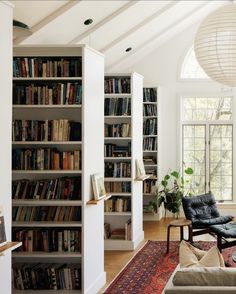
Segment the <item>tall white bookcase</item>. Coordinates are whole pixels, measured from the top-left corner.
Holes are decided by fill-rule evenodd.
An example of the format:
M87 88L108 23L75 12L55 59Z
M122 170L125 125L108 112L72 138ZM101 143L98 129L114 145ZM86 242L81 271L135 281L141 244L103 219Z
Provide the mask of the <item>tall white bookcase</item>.
M159 164L158 157L158 130L159 112L158 101L159 93L159 89L153 86L143 87L143 158L146 174L151 175L148 179L144 180L143 185L143 193L144 221L159 220L159 214L148 211L147 209L149 202L155 197L156 187L157 189L158 173Z
M93 198L93 193L91 183L91 175L95 173L104 173L103 147L104 137L103 131L104 123L103 111L104 107L104 58L102 54L86 46L65 46L51 45L47 46L19 46L14 48L14 58L38 58L52 60L68 59L81 60L81 73L74 75L66 73L63 77L50 74L46 77L13 77L13 83L17 85L32 84L36 86L42 86L51 83L79 83L82 87L82 102L74 104L60 102L54 105L50 104L24 104L13 105L13 120L53 120L66 119L81 123L81 130L82 134L81 141L13 141L12 146L13 150L20 148L56 148L61 151L68 151L81 150L81 167L73 170L63 168L56 170L12 170L13 180L29 179L36 181L42 179L52 179L66 177L80 177L81 195L76 199L70 200L56 199L13 199L13 207L43 207L48 206L65 207L70 206L81 210L80 219L64 221L13 221L13 228L32 229L55 229L60 228L64 235L65 230L81 230L81 252L40 252L36 251L30 252L15 252L13 256L13 265L20 263L29 264L33 263L52 264L68 264L69 267L75 264L81 269L81 291L75 290L63 289L59 293L82 293L95 294L105 284L106 276L104 270L104 242L103 238L104 212L104 200L90 206L87 202ZM49 293L54 290L41 291L37 290L27 290L26 293ZM27 64L26 70L33 65L24 59ZM22 290L14 289L14 293L22 293ZM74 68L78 65L74 63Z
M124 238L120 237L122 240L109 238L105 239L105 250L134 250L144 237L143 226L143 220L142 207L143 203L142 194L142 182L135 180L136 176L136 159L142 159L142 115L143 77L136 73L126 74L105 74L105 101L112 99L118 103L118 99L128 99L130 102L130 111L125 113L121 111L119 114L111 112L105 115L105 151L107 144L113 145L116 150L119 150L118 153L105 154L105 168L111 163L113 175L108 176L105 171L105 183L107 190L107 194L111 194L111 198L106 201L112 201L112 199L125 199L129 202L130 206L127 211L123 210L117 212L113 205L113 209L109 212L105 212L105 223L110 225L111 233L117 230L126 228L125 234L127 234L127 222L131 220L130 232ZM128 124L130 128L128 133L121 135L114 134L113 136L106 133L106 128L112 125L120 126L122 129L123 124ZM128 176L116 169L125 169L124 166L129 168ZM122 148L128 148L129 152L122 152ZM114 186L118 184L123 185L122 189ZM127 90L127 80L130 85Z
M1 171L1 181L0 190L1 194L0 205L3 206L4 212L5 229L7 241L11 241L11 102L12 80L12 36L13 4L9 1L0 1L0 10L1 24L0 29L1 43L0 64L1 62L0 73L1 95L0 122L1 142L1 151L0 155L1 165L0 169ZM11 251L9 250L0 256L0 275L1 293L10 294L11 292Z

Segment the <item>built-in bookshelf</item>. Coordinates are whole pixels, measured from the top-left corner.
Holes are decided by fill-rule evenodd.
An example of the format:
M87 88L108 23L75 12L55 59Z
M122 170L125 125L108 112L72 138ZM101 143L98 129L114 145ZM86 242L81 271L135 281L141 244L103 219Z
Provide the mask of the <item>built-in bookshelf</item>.
M104 201L100 201L95 205L86 205L93 197L91 182L91 175L104 172L103 150L104 102L104 64L103 55L87 46L62 46L50 45L45 47L37 46L19 46L14 48L13 69L13 103L12 152L12 237L14 241L21 241L22 245L13 255L12 259L13 275L13 293L27 293L31 290L35 293L49 292L59 290L63 293L97 293L105 283L104 262L104 242L103 238L104 220ZM96 151L92 148L96 143Z
M159 216L155 213L151 212L148 206L149 203L153 198L156 192L157 187L158 165L158 87L144 87L143 90L143 160L146 173L151 177L143 181L143 204L144 220L157 220Z
M135 180L135 159L142 159L142 91L143 77L136 73L131 74L109 74L105 75L105 103L104 107L105 117L105 136L104 155L105 161L104 165L105 171L104 175L106 191L111 197L105 201L104 205L105 223L104 228L105 250L134 250L144 237L142 223L142 183Z

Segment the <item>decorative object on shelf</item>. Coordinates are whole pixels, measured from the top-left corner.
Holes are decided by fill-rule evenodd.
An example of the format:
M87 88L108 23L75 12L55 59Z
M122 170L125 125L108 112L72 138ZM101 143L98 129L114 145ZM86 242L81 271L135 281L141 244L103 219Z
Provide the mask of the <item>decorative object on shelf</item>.
M91 176L93 189L94 193L94 196L95 200L99 200L105 197L106 197L106 192L104 184L104 178L102 174L96 173Z
M136 162L136 176L135 180L140 181L142 181L150 177L150 175L147 175L144 167L143 159L136 159L135 164Z
M149 205L152 206L155 211L156 211L158 207L160 207L163 202L164 204L164 208L169 211L173 213L176 218L178 218L180 212L180 208L182 203L182 199L184 195L191 195L190 191L186 192L185 189L185 184L189 183L189 180L184 180L184 176L181 176L182 172L180 171L173 170L171 171L165 175L160 184L157 190L157 192L156 196L153 201L151 201ZM186 167L183 172L187 175L192 175L193 173L193 169L189 167Z
M236 3L222 6L210 14L204 19L199 28L195 37L194 46L195 53L198 61L201 66L209 77L222 84L230 86L236 86L236 64L235 60L236 42Z
M7 243L6 240L5 225L4 220L3 207L4 206L0 205L0 247L6 244Z

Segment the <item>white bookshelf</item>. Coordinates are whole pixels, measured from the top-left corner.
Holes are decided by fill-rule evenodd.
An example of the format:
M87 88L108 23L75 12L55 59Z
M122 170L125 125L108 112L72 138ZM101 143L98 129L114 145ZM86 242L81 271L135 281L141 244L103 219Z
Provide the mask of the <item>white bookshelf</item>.
M159 88L151 86L149 87L144 87L143 92L143 151L144 165L146 173L153 175L148 179L143 182L143 198L144 212L143 217L144 221L152 221L159 220L158 214L150 212L145 211L145 208L154 197L155 193L155 187L151 190L146 187L150 185L155 183L155 181L157 186L158 174L158 166L159 168L158 161L158 135L159 106L158 108ZM152 131L153 130L145 130L145 127L148 122L152 122L155 120L156 122L156 130ZM147 142L149 140L156 140L156 146L150 146L152 147L147 146ZM145 157L149 157L153 159L153 161L145 162ZM145 148L146 146L149 148Z
M117 157L113 154L105 155L105 164L130 164L131 174L121 177L117 177L115 173L112 175L105 174L105 185L130 185L130 191L119 190L119 192L112 190L107 191L111 196L108 201L119 199L130 201L130 211L124 211L120 212L114 211L105 212L105 222L110 225L111 232L116 229L125 229L127 221L131 220L131 238L128 240L124 238L123 240L109 239L111 238L105 239L105 250L134 250L143 239L144 237L142 218L142 182L135 181L136 176L135 171L135 159L142 159L142 93L143 77L136 73L129 73L127 74L109 74L105 75L105 89L106 87L106 79L122 79L127 78L130 82L130 91L121 91L125 93L120 93L120 89L113 91L109 91L109 93L105 93L105 102L111 99L117 103L118 99L125 98L130 101L130 112L113 113L106 110L105 115L105 124L129 124L131 129L129 134L124 137L114 137L105 135L105 144L113 144L118 147L126 147L127 149L130 143L130 154L127 153L122 155L122 151Z
M42 229L81 230L81 252L14 252L13 263L51 263L76 264L81 270L81 290L59 290L64 294L80 293L93 294L98 292L106 282L106 275L104 271L104 242L103 238L104 220L104 201L100 201L97 205L90 205L86 203L94 197L91 184L91 174L104 172L103 148L104 136L103 132L104 126L104 118L103 114L104 104L104 56L90 47L81 45L63 46L59 45L37 46L18 46L14 48L14 57L32 58L37 57L52 60L56 58L70 58L82 60L82 75L78 77L55 77L13 78L13 82L17 85L31 84L38 85L46 85L56 83L79 83L82 87L82 104L57 104L51 105L39 104L13 104L13 120L55 120L66 119L81 123L82 141L12 141L12 148L56 148L60 151L66 151L81 150L81 168L73 170L12 170L12 176L13 180L27 179L31 180L51 179L76 176L81 178L81 198L71 200L55 199L13 199L12 204L13 208L18 207L45 207L49 206L64 207L73 206L81 209L81 219L74 221L12 221L13 229ZM49 290L21 290L13 289L13 293L32 293L37 294L56 292ZM96 141L96 152L94 152L93 147ZM93 249L96 243L96 250Z

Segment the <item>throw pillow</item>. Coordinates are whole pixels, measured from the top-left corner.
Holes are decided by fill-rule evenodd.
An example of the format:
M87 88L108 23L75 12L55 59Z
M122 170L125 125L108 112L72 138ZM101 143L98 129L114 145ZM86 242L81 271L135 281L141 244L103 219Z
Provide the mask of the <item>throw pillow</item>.
M225 267L224 261L223 257L216 246L214 246L207 252L199 249L195 247L183 240L180 244L179 253L179 260L180 266L181 268L194 267Z

